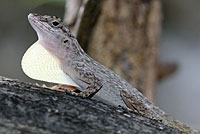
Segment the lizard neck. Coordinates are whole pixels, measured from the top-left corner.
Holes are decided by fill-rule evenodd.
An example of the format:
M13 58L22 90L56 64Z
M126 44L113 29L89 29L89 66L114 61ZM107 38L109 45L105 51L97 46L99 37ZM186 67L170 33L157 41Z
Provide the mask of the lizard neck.
M48 37L42 38L41 36L37 36L39 37L39 41L42 46L54 57L58 59L61 63L61 64L68 61L79 60L83 58L85 54L84 50L81 47L78 42L75 38L71 38L70 41L69 45L63 45L62 42L57 39L53 40L52 38L46 38Z
M64 60L65 54L64 56L62 51L64 50L58 48L59 45L53 45L56 44L55 42L47 41L40 38L39 37L39 42L49 53L51 55L55 58L59 60L60 62Z
M71 42L70 45L66 46L65 49L67 54L66 55L67 60L68 58L73 59L81 59L85 54L84 50L82 49L78 42L75 38L71 38Z

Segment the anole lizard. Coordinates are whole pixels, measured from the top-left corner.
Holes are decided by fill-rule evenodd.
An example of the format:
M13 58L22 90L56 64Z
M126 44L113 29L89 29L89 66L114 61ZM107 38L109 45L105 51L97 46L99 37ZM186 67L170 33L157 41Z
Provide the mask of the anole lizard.
M106 102L115 106L120 106L131 109L143 116L156 120L165 124L171 127L179 129L180 131L187 132L191 133L196 131L191 129L182 123L174 119L168 115L163 111L154 105L135 88L134 88L127 82L112 71L104 66L97 62L85 53L74 36L73 36L68 28L58 17L45 15L43 16L36 14L31 13L28 17L29 22L37 33L38 37L38 43L54 58L55 58L58 64L58 67L62 73L68 76L73 81L75 86L83 92L78 93L73 91L67 91L74 95L83 97L84 98L96 97ZM23 64L27 63L22 61L22 66L24 70ZM62 85L66 83L61 82ZM31 78L31 74L26 74L29 75Z

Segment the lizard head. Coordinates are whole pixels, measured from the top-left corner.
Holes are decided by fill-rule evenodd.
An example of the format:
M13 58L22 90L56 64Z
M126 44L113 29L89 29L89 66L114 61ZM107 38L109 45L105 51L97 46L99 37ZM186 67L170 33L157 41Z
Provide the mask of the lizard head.
M68 57L73 58L71 57L76 57L78 53L76 52L81 52L83 51L79 45L77 41L68 28L61 20L61 19L55 16L50 16L44 15L44 16L36 14L31 13L28 15L28 19L30 23L34 29L37 33L40 44L48 51L57 58L61 60L63 60L67 58Z

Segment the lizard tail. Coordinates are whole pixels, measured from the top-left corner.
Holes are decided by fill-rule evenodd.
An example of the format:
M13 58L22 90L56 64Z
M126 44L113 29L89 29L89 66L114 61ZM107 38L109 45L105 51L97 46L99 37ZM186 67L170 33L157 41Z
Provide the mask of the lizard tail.
M165 113L165 112L158 107L153 105L150 101L139 92L129 93L123 90L123 91L120 92L120 97L121 95L122 99L128 108L129 108L140 115L157 121L163 123L163 124L176 129L183 132L188 133L200 133L197 131L192 129L186 125L179 121L174 119L174 118Z

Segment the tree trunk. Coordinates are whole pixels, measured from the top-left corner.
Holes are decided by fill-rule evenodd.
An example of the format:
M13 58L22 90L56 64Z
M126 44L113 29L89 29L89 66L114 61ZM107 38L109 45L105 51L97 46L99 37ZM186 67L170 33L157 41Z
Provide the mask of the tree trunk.
M88 52L91 57L113 70L122 77L138 89L152 101L154 102L154 97L156 78L156 66L157 46L159 38L160 33L161 13L161 7L160 0L106 0L103 5L102 11L96 24L92 34L88 46Z

